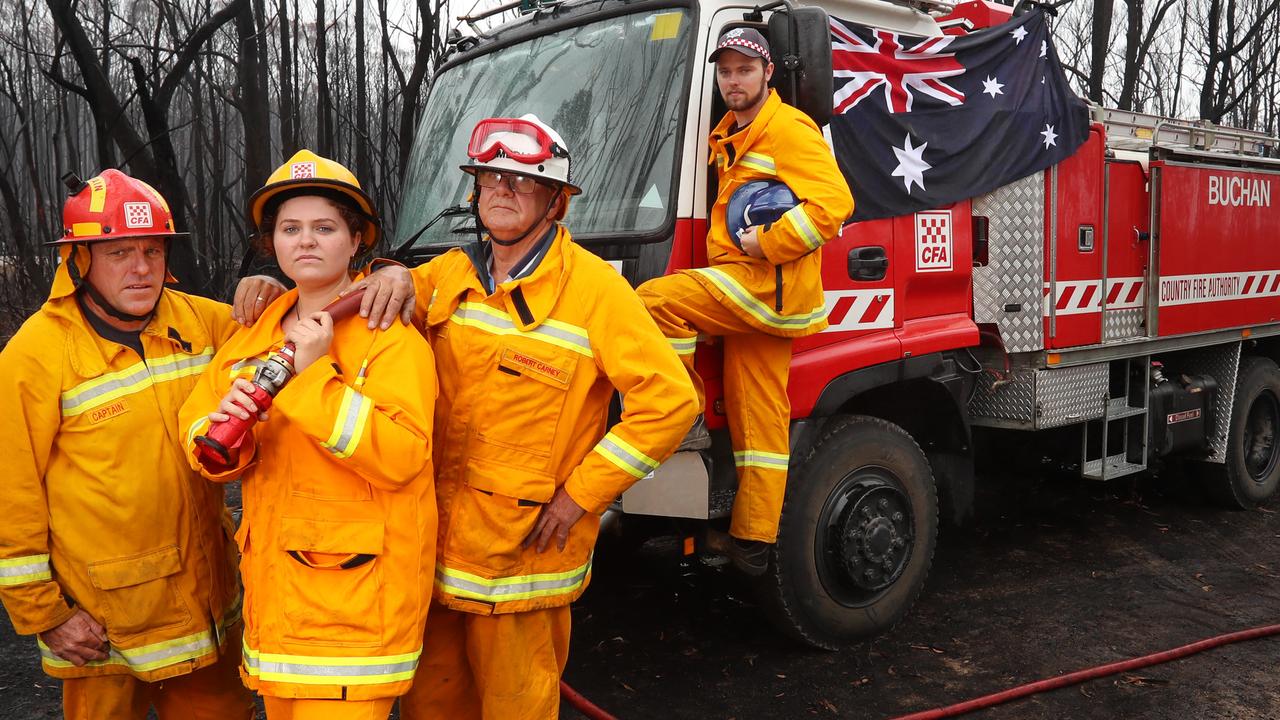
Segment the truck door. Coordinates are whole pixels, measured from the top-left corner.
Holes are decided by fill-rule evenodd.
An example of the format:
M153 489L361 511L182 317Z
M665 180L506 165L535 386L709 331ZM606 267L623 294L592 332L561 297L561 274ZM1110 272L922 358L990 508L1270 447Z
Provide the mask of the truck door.
M1107 291L1102 297L1102 332L1104 342L1146 336L1145 305L1147 296L1145 279L1149 244L1149 197L1146 189L1147 175L1141 163L1136 161L1107 161L1106 166L1106 183L1104 205L1107 231L1103 240L1103 255L1106 266L1105 279Z
M971 314L972 263L972 202L965 200L949 205L893 218L896 254L900 262L895 280L899 302L897 310L898 330L904 356L915 356L978 343L978 331Z
M1085 144L1071 157L1046 172L1047 193L1050 200L1046 225L1045 282L1045 335L1049 349L1098 344L1102 336L1103 263L1101 242L1103 213L1104 137L1101 125L1094 125Z

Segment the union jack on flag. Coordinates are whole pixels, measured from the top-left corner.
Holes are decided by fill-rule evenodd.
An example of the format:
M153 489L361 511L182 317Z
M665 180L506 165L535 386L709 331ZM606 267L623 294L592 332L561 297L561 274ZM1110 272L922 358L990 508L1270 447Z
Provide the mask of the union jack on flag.
M1088 138L1088 107L1071 91L1054 51L1044 11L1036 8L1001 25L966 34L920 37L832 18L833 112L830 127L835 156L854 193L856 220L892 217L940 207L987 192L1066 160Z
M911 112L917 92L952 106L963 105L965 94L943 80L963 75L965 70L952 53L945 52L955 38L951 36L912 39L917 42L905 42L899 33L883 30L873 30L874 40L870 42L845 26L839 20L831 19L833 74L837 84L845 80L834 94L834 113L842 113L866 99L882 92L889 113Z

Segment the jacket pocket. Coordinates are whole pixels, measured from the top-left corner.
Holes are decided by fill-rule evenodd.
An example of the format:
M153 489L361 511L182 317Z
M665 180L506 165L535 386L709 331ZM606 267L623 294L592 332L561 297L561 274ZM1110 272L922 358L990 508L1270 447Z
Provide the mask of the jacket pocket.
M512 467L544 472L548 470L560 419L577 364L577 354L541 343L530 342L521 344L506 344L498 348L491 371L485 381L486 387L473 415L473 444L470 455Z
M382 645L384 625L382 596L384 589L382 561L385 527L381 520L337 520L285 517L281 519L276 567L280 570L279 585L274 589L280 610L281 634L286 640L320 645L368 647ZM259 588L258 597L272 593Z
M470 482L472 473L468 470L468 487L459 489L450 512L449 524L443 552L445 565L487 577L507 578L519 573L524 564L522 542L533 528L541 510L540 504L477 487ZM467 587L464 594L477 593L483 596L491 590L484 587ZM478 597L478 599L494 602L502 598Z
M185 593L174 576L181 572L181 559L177 546L172 545L126 557L90 563L87 567L89 578L103 600L103 622L111 636L128 637L185 624L191 620L191 613L186 601Z
M782 265L775 265L775 311L780 313L783 308L783 270Z
M501 494L529 504L542 504L549 502L555 491L556 485L555 476L550 473L537 471L526 468L514 468L488 462L481 458L472 458L467 464L465 479L466 485L484 492Z

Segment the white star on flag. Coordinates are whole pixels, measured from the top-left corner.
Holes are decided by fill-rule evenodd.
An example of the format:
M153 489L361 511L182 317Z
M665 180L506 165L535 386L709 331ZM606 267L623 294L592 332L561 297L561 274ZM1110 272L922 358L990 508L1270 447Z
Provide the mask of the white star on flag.
M998 95L1002 95L1003 84L999 83L998 78L994 78L989 76L983 81L983 93L991 95L993 99Z
M1045 138L1044 140L1045 148L1047 149L1051 146L1056 146L1056 139L1058 136L1054 131L1054 126L1046 124L1046 130L1039 132Z
M1047 41L1042 41L1042 44L1039 57L1044 58L1047 56Z
M1028 34L1024 27L1020 26L1016 30L1011 32L1010 35L1014 37L1016 44L1020 45L1021 42Z
M902 177L907 192L910 194L913 182L924 190L923 173L933 167L922 159L922 155L928 144L924 143L917 147L912 147L909 133L905 139L903 148L893 147L893 151L899 162L897 166L890 175Z

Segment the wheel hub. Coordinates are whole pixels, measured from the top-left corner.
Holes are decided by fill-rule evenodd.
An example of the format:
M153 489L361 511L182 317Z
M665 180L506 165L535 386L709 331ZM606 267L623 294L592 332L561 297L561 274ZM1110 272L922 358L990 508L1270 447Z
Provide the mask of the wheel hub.
M831 549L835 562L847 581L860 590L870 592L882 590L892 584L902 572L910 556L911 524L909 499L899 490L891 485L877 484L870 486L863 485L851 487L846 497L847 501L835 524Z
M1271 475L1277 461L1275 438L1277 427L1280 423L1280 404L1274 395L1265 392L1256 398L1250 408L1244 430L1244 443L1245 465L1252 479L1257 482L1263 482Z

